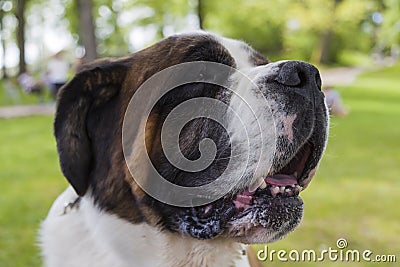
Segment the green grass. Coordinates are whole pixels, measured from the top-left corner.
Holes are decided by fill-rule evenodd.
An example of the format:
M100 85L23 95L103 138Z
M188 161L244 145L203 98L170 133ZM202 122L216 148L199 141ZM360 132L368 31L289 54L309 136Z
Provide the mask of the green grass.
M351 86L340 88L344 101L351 109L351 114L344 118L332 118L330 140L326 154L319 171L308 189L301 193L305 203L305 215L301 226L284 240L268 245L269 249L301 250L310 249L318 250L329 247L336 249L336 239L347 238L349 249L370 250L377 254L396 254L400 262L400 240L397 236L400 232L400 178L400 65L395 67L363 75ZM36 233L40 222L45 216L52 202L66 186L59 169L54 140L52 136L52 117L31 117L0 121L0 267L39 266L41 261L36 246ZM322 263L294 263L298 266L365 266L365 263L343 263L326 261ZM264 266L280 266L287 263L266 261ZM397 264L370 264L367 266L398 266Z
M1 190L0 197L0 267L15 267L40 266L40 259L36 245L36 232L40 222L45 216L54 198L67 186L59 170L54 138L52 136L52 117L28 117L9 120L0 119L0 186Z

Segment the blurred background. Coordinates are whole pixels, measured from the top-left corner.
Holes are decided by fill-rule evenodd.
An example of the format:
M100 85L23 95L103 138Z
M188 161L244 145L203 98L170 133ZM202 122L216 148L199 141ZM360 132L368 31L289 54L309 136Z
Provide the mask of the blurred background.
M269 245L269 249L279 250L336 248L336 239L343 238L347 239L349 249L370 250L375 254L394 254L400 262L400 208L400 63L400 0L218 0L170 0L0 0L0 240L0 266L41 266L41 261L36 240L36 233L51 204L67 185L60 171L52 130L55 95L59 87L70 79L82 63L101 57L116 57L135 52L172 34L202 29L233 38L244 40L271 60L296 59L311 62L320 68L332 115L330 140L327 152L315 179L302 195L306 206L302 225L286 239ZM300 266L365 266L366 262L291 263ZM276 266L284 263L266 261L265 266ZM372 261L368 266L383 265ZM385 267L399 264L385 262Z

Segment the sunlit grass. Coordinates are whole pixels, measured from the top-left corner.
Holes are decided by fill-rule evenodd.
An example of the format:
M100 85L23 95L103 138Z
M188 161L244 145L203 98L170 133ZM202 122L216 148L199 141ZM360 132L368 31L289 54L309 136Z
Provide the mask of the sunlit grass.
M39 223L45 216L52 202L66 185L59 170L56 153L55 142L52 136L52 117L29 117L9 120L0 119L0 186L1 190L0 197L0 267L13 267L40 266L40 260L36 246L36 234Z

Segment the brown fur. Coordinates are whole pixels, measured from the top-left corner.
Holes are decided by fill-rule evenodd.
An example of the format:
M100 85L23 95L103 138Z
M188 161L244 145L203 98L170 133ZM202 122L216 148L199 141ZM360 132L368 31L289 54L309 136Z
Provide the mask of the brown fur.
M131 98L140 85L158 71L183 62L188 62L196 60L213 61L220 61L228 55L227 51L220 45L209 45L217 42L207 35L170 37L153 46L125 58L116 60L112 59L103 59L83 67L80 73L62 89L59 95L57 113L55 123L55 131L62 169L66 177L80 196L84 195L89 187L98 205L107 211L132 222L137 223L144 220L157 223L159 218L155 216L153 210L142 205L137 205L145 196L144 192L136 184L130 174L125 162L121 145L121 132L124 115ZM152 114L146 126L146 141L152 141L158 129L157 114ZM233 66L233 59L228 57L226 63ZM169 60L160 60L160 54Z

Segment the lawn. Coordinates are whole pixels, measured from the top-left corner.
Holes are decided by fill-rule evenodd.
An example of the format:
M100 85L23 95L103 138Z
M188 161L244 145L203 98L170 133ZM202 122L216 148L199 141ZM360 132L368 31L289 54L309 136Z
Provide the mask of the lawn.
M66 185L59 169L54 139L52 135L52 117L28 117L9 120L0 119L0 186L1 190L0 197L0 267L13 267L40 266L40 259L38 255L38 250L35 246L37 229L40 222L45 216L52 202Z
M329 247L336 249L336 239L343 238L347 239L349 249L362 251L367 249L376 254L395 254L400 262L400 240L397 235L400 231L400 193L400 65L394 67L362 75L352 86L339 88L345 102L351 109L351 114L344 118L332 118L330 140L327 152L317 175L307 190L301 194L305 203L305 215L301 226L284 240L268 245L269 250L312 250L320 251ZM0 120L0 186L1 190L0 199L0 267L11 267L40 266L40 259L36 246L36 232L40 222L45 216L53 200L67 185L60 173L52 131L52 117L30 117L7 120ZM365 266L365 262L357 263L343 263L326 261L322 263L294 263L299 266ZM272 262L267 260L264 266L280 266L285 263L276 260ZM367 266L380 266L383 264L371 263ZM397 266L394 262L383 266Z

